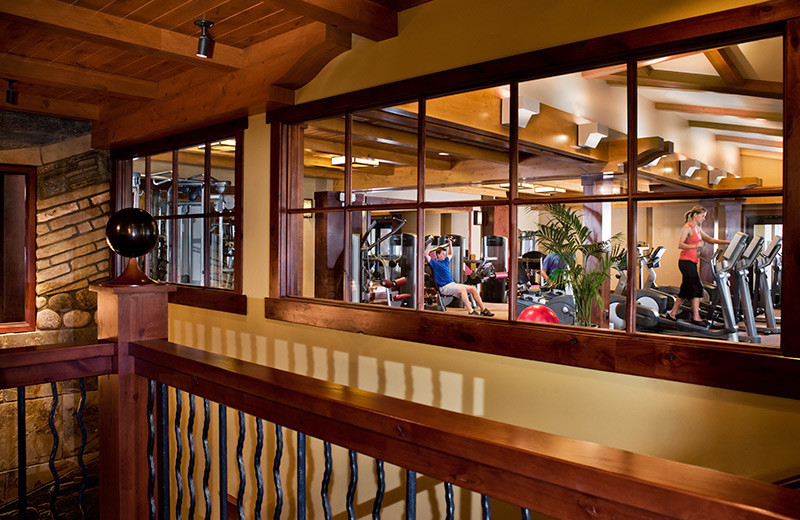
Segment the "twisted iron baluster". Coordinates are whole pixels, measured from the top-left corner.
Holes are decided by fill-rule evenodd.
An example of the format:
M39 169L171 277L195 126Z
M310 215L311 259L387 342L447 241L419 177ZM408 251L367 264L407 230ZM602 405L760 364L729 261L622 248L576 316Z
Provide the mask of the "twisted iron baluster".
M376 459L377 488L372 513L372 518L375 520L380 520L380 511L385 489L385 480L384 461Z
M531 515L530 510L526 508L522 508L521 510L522 516L522 520L531 520Z
M170 507L171 505L170 496L169 462L170 464L169 447L169 390L166 384L160 383L158 387L157 398L157 419L158 457L157 468L158 490L158 508L159 512L158 517L162 519L168 519L170 515Z
M482 519L485 520L491 520L491 515L490 500L488 496L482 494L481 497Z
M195 402L194 395L188 393L189 407L189 415L187 427L187 440L189 447L188 481L188 487L190 499L190 505L188 518L193 520L196 506L196 497L194 479L195 451L193 430L195 414Z
M349 483L346 501L346 507L349 520L355 520L356 516L355 517L354 500L358 478L357 455L355 451L349 450L348 455L349 459L350 473Z
M155 462L154 457L155 435L155 419L154 414L155 392L155 381L149 378L148 383L147 408L148 434L147 441L148 481L148 494L149 516L150 520L156 520L155 489ZM79 425L80 423L84 442L85 440L85 430L82 425L80 419L82 409L83 399L79 408ZM82 505L82 498L84 487L82 483L80 500L82 514L84 511ZM81 389L83 398L84 382L81 378ZM81 458L83 446L79 455L79 461L82 465Z
M239 434L236 454L239 473L239 486L237 500L238 515L240 520L245 520L243 502L245 491L245 469L243 459L243 449L245 438L245 425L244 412L238 410Z
M280 465L282 457L283 441L282 427L276 423L275 427L276 433L276 447L273 468L273 476L276 492L276 501L274 515L274 520L280 520L283 502L283 495L280 474Z
M297 516L298 520L306 520L306 435L301 432L297 432Z
M220 509L220 520L227 520L227 502L228 498L227 475L227 409L224 405L218 404L219 430L219 459L220 469L219 473L220 477L219 491Z
M85 378L79 380L81 398L77 412L77 420L81 433L81 444L77 456L82 478L79 491L78 502L82 518L87 519L87 513L85 505L85 492L87 488L88 472L83 458L87 442L87 432L83 420L83 413L87 399L86 391ZM150 460L152 465L152 446L148 450ZM154 503L151 502L151 509L154 513ZM147 410L151 410L151 405ZM148 399L152 399L149 395Z
M445 482L444 485L445 490L446 508L446 520L454 520L454 508L453 487L451 483Z
M332 462L331 445L329 441L324 441L324 447L325 467L321 487L321 493L324 516L325 520L331 520L331 512L329 494L330 479L332 472Z
M202 437L205 465L204 463L203 484L203 491L205 502L205 520L210 520L211 516L211 506L209 486L210 466L210 453L208 441L208 437L210 421L210 408L208 399L204 399L204 419Z
M60 488L60 482L55 464L55 460L60 441L55 425L54 419L56 408L58 404L58 395L57 384L51 381L51 389L53 396L52 404L48 420L51 432L53 436L53 446L49 460L49 465L50 471L53 476L53 489L50 500L50 510L52 515L55 519L59 518L55 509L56 501Z
M18 472L18 517L25 519L27 510L27 466L26 417L25 394L25 387L21 386L17 388L17 430Z
M261 520L261 510L263 502L264 489L261 465L261 457L263 446L263 431L262 420L257 417L256 422L257 443L254 461L257 489L257 494L255 508L255 516L256 520Z
M182 409L182 394L180 390L175 388L176 398L176 408L175 413L174 428L176 440L176 458L174 467L175 469L177 495L176 498L176 516L177 520L181 520L182 517L181 512L183 493L183 485L181 471L182 449L182 443L180 421Z
M416 520L416 500L417 490L416 473L410 470L406 470L406 511L405 516L406 520Z

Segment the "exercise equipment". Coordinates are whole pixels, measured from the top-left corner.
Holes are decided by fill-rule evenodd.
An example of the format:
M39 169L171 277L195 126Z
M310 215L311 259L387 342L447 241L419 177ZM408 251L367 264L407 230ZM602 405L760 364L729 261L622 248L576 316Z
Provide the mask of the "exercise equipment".
M768 268L773 265L778 257L782 247L782 238L776 235L767 247L764 253L761 254L756 262L755 269L755 289L754 310L756 318L763 313L766 326L757 326L758 333L771 334L780 333L780 328L775 314L772 290L774 283L770 283L767 273ZM773 277L775 271L773 267Z
M559 324L559 318L553 310L544 305L538 304L534 304L524 309L518 316L518 320L545 323L550 323Z
M390 306L414 307L415 303L414 296L414 281L416 277L416 235L401 234L400 230L406 223L406 219L393 215L374 219L361 237L359 251L360 270L359 283L359 301L363 303L384 303Z
M737 232L721 255L715 255L711 262L714 268L714 277L721 301L723 320L723 328L715 329L681 320L672 320L645 305L636 305L637 330L657 332L669 330L679 334L684 334L736 341L740 340L732 302L730 281L732 272L741 266L740 261L746 251L748 237L745 233ZM627 300L623 298L615 308L615 313L624 327L627 310ZM751 254L757 247L757 239L747 252ZM746 341L753 340L749 335L741 338Z

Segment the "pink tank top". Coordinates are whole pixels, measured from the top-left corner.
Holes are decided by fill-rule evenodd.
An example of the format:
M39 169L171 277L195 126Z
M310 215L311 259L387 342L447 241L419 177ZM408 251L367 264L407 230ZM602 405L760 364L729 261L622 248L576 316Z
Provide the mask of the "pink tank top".
M698 249L681 249L680 251L679 260L688 260L698 264ZM696 245L702 240L702 236L699 231L700 230L695 228L690 225L689 227L694 231L685 241L686 244L692 245Z

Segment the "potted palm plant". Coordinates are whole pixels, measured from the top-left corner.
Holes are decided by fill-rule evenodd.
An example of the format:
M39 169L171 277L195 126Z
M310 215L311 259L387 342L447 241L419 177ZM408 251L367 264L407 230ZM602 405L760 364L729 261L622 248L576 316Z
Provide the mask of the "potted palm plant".
M620 234L614 235L611 239L602 241L593 241L590 229L583 224L581 212L567 207L563 204L552 204L547 206L551 217L545 224L540 224L534 233L544 252L558 254L563 261L564 268L554 272L555 276L552 283L571 289L575 302L575 324L585 326L591 326L591 311L593 302L602 308L603 304L600 288L605 281L610 278L610 270L615 260L622 254L623 250L618 242Z

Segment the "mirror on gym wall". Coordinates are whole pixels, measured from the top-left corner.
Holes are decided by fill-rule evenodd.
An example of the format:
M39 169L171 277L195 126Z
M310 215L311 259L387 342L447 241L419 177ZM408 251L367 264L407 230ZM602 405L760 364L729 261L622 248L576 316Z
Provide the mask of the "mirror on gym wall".
M289 202L289 207L295 209L306 207L311 203L315 207L340 207L344 205L345 123L345 116L337 116L311 121L299 126L298 149L303 149L302 176L302 190L293 190ZM293 179L300 179L301 172L293 172L298 176Z
M637 251L639 274L635 282L637 307L637 330L643 332L752 343L776 347L780 345L781 251L783 231L782 220L782 205L780 197L740 198L640 202L638 208L638 230L639 246Z
M351 158L353 203L358 205L399 204L415 203L417 199L418 125L418 113L417 102L404 105L370 109L353 113L352 134L352 154ZM344 165L342 156L340 160L342 170Z
M454 209L426 210L425 215L425 235L422 250L424 257L424 309L455 314L471 314L485 318L508 319L509 233L508 208L487 206Z
M623 203L602 202L575 204L554 203L520 206L518 210L518 253L517 320L524 321L617 329L625 327L609 317L625 294L624 269L627 220L627 205Z
M425 201L451 201L507 198L509 183L509 153L508 100L510 89L509 85L495 87L428 99L426 105L425 148Z
M638 128L640 137L638 145L638 191L643 192L659 192L681 190L708 191L759 188L776 188L782 186L783 140L783 37L775 37L647 60L638 63Z

